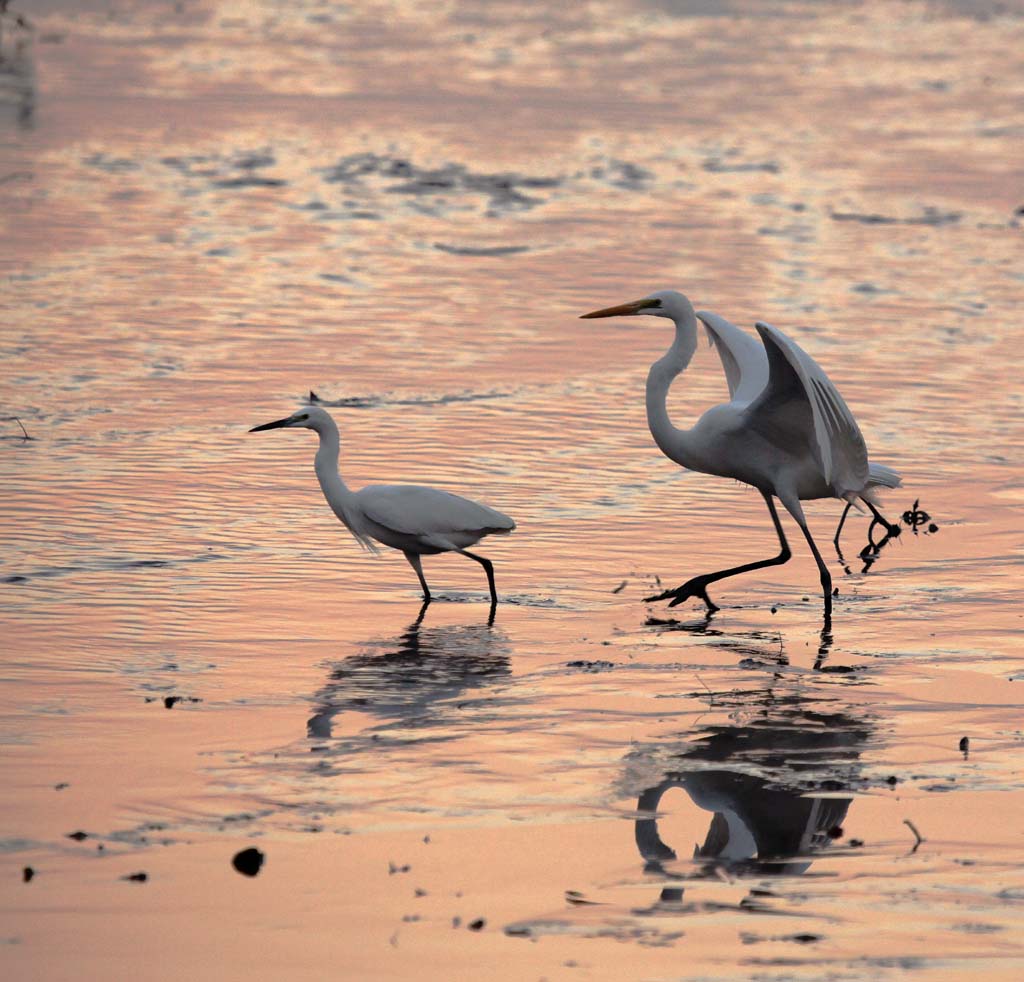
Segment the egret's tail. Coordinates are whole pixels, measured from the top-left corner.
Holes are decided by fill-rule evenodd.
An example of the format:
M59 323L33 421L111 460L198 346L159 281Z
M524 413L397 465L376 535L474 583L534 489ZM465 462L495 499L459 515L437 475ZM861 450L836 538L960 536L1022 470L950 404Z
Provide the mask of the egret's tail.
M883 465L872 462L869 465L868 488L878 487L891 488L897 488L901 486L901 478L899 474L890 468Z

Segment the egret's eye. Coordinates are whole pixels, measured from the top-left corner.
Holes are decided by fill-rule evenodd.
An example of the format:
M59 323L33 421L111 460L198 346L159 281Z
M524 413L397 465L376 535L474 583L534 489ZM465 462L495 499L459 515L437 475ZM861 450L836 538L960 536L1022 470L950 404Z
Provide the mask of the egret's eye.
M307 414L302 414L304 415L297 416L296 419L298 421L305 421L309 419L309 415Z
M646 303L644 307L651 308L660 308L662 305L662 300L659 298L653 298Z

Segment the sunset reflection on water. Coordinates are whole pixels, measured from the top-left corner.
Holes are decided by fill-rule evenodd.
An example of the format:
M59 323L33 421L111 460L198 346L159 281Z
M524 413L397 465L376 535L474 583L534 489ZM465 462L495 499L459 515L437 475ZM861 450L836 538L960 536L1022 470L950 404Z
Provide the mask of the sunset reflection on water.
M6 20L0 79L0 360L5 703L0 708L6 794L0 807L5 976L25 978L212 977L480 978L681 978L866 976L1017 979L1021 973L1020 698L1021 415L1019 149L1024 9L978 3L710 4L617 0L573 6L185 2L150 4L25 4L35 29L16 66ZM846 563L826 552L838 588L832 639L823 654L815 567L801 544L792 563L721 584L718 615L641 604L653 590L776 548L760 497L729 482L679 470L653 446L644 418L643 377L671 340L665 322L578 321L579 314L661 288L675 288L748 330L760 318L782 327L825 367L858 417L873 459L899 470L906 486L885 498L892 516L920 501L938 528L905 529L865 574L854 558L868 520L850 515ZM365 556L329 512L315 483L313 436L245 433L292 410L311 391L333 404L349 484L420 482L489 502L517 520L512 537L486 540L502 600L492 627L478 567L455 556L427 558L436 601L422 616L415 580L401 555ZM678 426L727 395L717 356L703 346L669 398ZM232 854L256 843L268 861L251 883L230 868ZM839 518L839 502L812 502L808 519L824 545Z

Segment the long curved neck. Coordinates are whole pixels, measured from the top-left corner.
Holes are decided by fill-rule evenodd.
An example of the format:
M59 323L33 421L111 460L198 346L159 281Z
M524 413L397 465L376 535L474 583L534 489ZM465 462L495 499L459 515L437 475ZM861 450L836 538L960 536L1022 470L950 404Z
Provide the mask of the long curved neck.
M674 318L676 331L674 341L664 356L652 365L648 374L646 388L646 405L648 425L651 433L662 452L685 467L697 469L691 431L676 429L669 418L666 401L673 380L686 369L696 350L697 344L697 327L696 316L691 308Z
M341 477L338 466L340 446L339 430L333 420L327 420L317 426L315 430L319 437L319 445L315 459L315 471L324 496L337 517L351 528L351 524L347 515L351 500L354 496Z

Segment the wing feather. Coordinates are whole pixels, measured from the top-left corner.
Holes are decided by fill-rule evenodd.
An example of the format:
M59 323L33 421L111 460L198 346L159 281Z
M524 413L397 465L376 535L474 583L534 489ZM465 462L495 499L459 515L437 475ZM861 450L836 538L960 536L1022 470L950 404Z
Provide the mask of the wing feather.
M749 407L752 414L760 410L769 410L772 403L800 391L810 407L815 438L813 442L824 477L839 496L863 490L868 480L869 468L865 442L855 419L836 387L813 358L779 330L763 322L756 322L756 327L761 337L768 359L769 379L763 395Z
M460 496L434 488L411 485L369 485L356 492L362 513L376 523L395 532L412 535L444 535L459 532L500 532L513 530L516 524L511 518L493 509Z
M696 315L704 325L709 338L714 345L722 363L732 401L747 404L754 400L763 390L769 379L768 357L762 344L720 315L706 311L699 311Z

